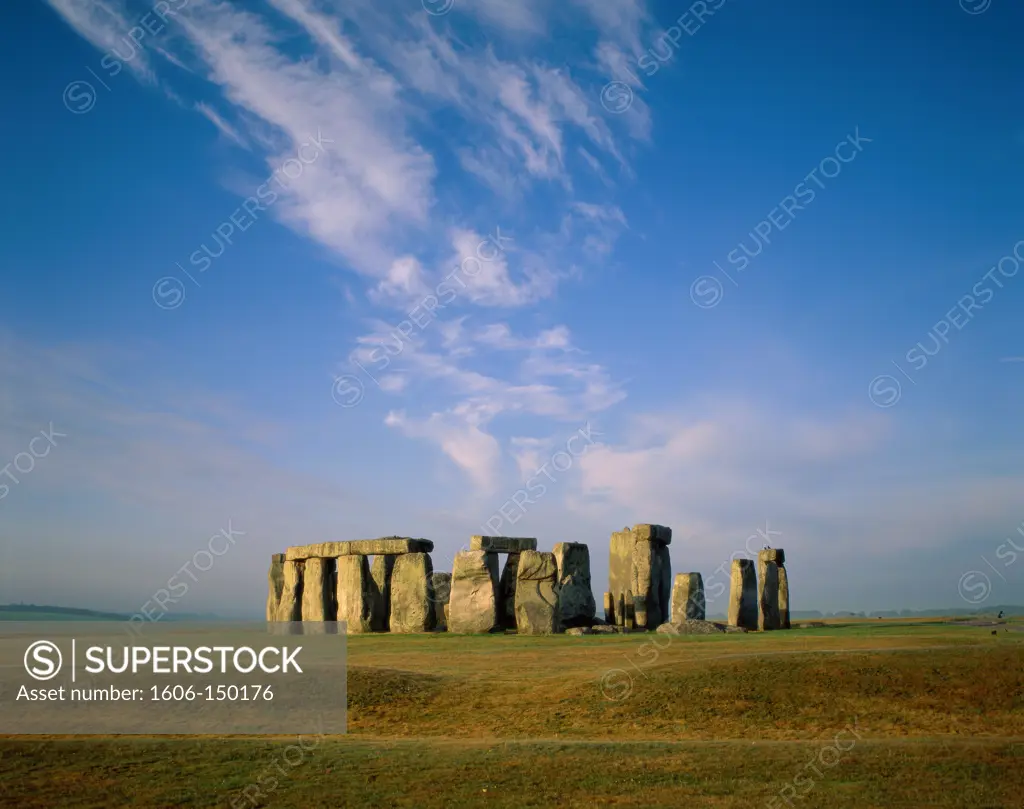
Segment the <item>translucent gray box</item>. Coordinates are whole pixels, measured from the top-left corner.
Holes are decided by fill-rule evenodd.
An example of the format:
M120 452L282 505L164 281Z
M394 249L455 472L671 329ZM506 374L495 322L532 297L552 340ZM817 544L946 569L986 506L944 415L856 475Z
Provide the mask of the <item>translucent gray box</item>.
M342 734L346 732L347 672L345 623L330 622L260 623L149 623L65 621L0 622L0 734L273 735Z

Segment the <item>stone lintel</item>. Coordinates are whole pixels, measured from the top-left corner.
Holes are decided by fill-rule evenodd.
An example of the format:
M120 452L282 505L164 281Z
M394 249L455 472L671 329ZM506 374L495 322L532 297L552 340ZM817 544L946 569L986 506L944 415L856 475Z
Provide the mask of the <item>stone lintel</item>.
M356 555L374 556L413 553L428 553L433 551L433 542L423 539L389 537L378 539L329 542L289 547L286 552L286 560L301 560L311 558L329 558Z
M783 549L776 549L770 548L758 551L759 563L770 562L774 562L778 565L783 565L785 562L785 553Z
M638 524L633 526L632 533L637 541L641 541L656 542L665 545L671 544L672 532L671 527L651 524Z
M470 542L470 550L500 553L520 553L524 551L537 551L537 538L518 538L495 536L487 536L473 535Z

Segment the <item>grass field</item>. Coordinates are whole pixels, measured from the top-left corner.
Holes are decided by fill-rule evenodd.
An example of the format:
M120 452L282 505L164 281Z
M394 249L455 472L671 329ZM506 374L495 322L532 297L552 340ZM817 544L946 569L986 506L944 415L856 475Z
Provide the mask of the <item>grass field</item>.
M1020 622L994 628L944 625L932 620L859 621L779 633L687 637L648 635L565 637L356 636L348 638L348 736L321 738L4 738L0 740L0 805L24 807L364 807L682 807L1013 807L1024 807L1024 633Z

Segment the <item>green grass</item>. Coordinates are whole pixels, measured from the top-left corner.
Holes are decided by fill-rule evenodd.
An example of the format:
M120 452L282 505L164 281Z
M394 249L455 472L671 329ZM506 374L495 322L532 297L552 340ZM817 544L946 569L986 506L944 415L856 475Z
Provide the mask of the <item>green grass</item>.
M1024 793L1024 634L896 619L763 634L673 637L650 635L571 637L349 636L348 736L321 738L0 738L0 807L304 807L740 807L785 806L780 791L798 807L1015 807ZM601 688L611 670L625 673L631 686L610 700ZM840 732L843 750L828 751Z

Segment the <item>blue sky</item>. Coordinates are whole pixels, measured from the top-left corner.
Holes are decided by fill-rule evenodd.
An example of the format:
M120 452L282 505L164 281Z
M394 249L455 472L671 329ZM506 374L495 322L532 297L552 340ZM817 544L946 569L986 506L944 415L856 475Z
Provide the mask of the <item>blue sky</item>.
M268 556L292 544L395 534L433 538L437 570L488 523L500 534L589 543L597 601L606 586L609 533L639 521L673 526L672 567L718 581L731 554L763 545L758 529L787 550L794 609L881 609L1005 603L1024 598L1023 536L1024 342L1016 253L1024 260L1021 7L1006 0L667 3L636 0L263 0L259 2L46 0L3 9L2 52L21 56L3 76L6 179L0 198L4 290L0 300L0 402L2 601L20 600L135 611L186 564L200 567L176 610L250 614L262 609ZM216 559L201 554L229 524L241 537Z

